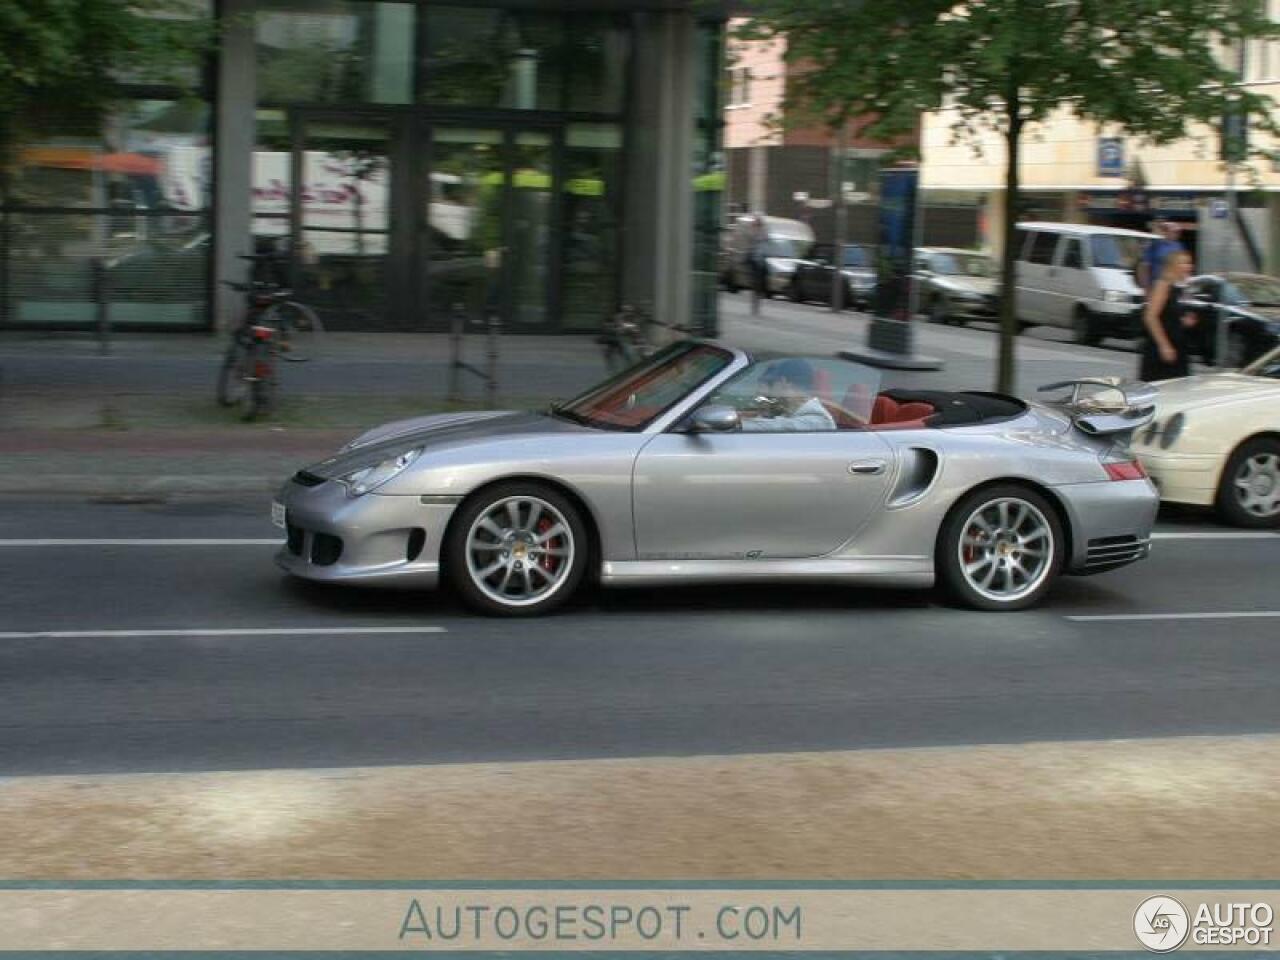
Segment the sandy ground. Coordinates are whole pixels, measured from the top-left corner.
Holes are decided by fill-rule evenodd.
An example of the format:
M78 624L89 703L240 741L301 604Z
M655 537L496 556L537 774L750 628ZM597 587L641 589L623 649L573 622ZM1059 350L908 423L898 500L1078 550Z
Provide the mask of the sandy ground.
M12 879L585 879L653 880L1066 879L1274 879L1280 864L1280 736L1259 736L798 754L204 774L14 778L0 782L0 877Z

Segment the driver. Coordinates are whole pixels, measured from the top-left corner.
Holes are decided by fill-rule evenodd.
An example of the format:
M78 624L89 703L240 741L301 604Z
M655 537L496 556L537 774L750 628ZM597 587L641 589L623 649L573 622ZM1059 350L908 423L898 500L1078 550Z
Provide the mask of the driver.
M793 358L774 362L767 367L760 380L761 389L769 399L772 409L761 416L743 418L740 428L745 432L799 432L832 431L838 429L834 419L814 393L814 369L806 360Z

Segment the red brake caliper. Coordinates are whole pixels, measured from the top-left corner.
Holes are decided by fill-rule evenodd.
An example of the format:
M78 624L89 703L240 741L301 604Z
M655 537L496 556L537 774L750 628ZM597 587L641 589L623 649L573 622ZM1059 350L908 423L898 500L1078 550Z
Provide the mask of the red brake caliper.
M558 558L550 555L544 555L540 561L543 568L549 573L554 573L557 565ZM551 529L554 524L549 518L544 517L538 521L536 528L536 532L540 535ZM542 545L545 549L550 550L556 547L560 538L554 537Z

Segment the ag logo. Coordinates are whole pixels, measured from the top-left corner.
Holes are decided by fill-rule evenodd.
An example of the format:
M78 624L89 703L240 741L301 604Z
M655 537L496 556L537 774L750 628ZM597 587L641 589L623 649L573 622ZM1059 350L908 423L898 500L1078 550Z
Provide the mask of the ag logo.
M1138 908L1133 919L1134 932L1144 947L1151 951L1161 953L1173 951L1182 945L1188 936L1190 919L1186 909L1178 900L1168 896L1153 896L1144 901Z

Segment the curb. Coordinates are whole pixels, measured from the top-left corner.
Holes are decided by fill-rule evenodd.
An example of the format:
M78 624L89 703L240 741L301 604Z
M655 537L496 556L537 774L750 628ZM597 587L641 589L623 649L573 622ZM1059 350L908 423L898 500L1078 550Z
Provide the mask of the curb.
M284 475L263 476L181 475L140 476L134 475L82 475L52 474L29 477L0 475L0 495L122 497L158 497L176 495L269 495L277 492L286 479Z

